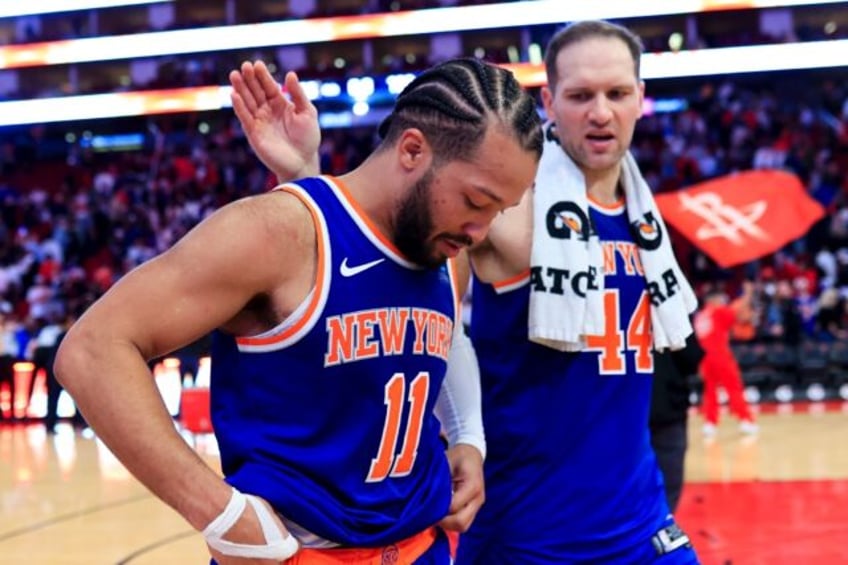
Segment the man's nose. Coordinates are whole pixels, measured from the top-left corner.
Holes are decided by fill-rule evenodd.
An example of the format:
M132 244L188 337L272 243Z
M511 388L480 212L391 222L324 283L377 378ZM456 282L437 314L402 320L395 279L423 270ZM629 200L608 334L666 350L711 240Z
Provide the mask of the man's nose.
M590 108L590 118L594 123L605 124L612 118L612 110L608 99L604 96L596 96Z
M472 241L472 245L479 243L485 239L490 228L491 220L487 222L470 222L465 224L462 230L464 235L468 237Z

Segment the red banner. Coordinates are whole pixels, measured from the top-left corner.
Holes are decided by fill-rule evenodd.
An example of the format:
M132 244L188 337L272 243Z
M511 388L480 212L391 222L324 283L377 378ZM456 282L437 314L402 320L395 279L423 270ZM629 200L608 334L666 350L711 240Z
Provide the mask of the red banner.
M824 215L824 208L809 196L799 178L787 171L771 170L759 170L733 174L705 182L672 193L656 195L656 202L665 221L674 227L718 264L725 268L744 263L771 254L790 242L806 234L810 227Z

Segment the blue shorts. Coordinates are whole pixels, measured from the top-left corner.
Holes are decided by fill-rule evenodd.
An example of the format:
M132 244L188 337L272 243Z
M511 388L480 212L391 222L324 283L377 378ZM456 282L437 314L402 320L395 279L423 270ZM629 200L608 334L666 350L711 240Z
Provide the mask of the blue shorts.
M700 563L688 537L676 523L673 517L669 515L662 525L660 530L646 543L642 543L635 547L625 555L613 556L611 562L653 565L696 565Z
M460 537L456 565L595 565L599 563L606 565L698 565L699 561L688 539L676 524L672 516L668 516L656 534L651 538L618 553L602 555L587 555L583 557L573 554L565 555L535 547L520 547L516 545L509 545L509 539L483 539L473 536L464 535Z

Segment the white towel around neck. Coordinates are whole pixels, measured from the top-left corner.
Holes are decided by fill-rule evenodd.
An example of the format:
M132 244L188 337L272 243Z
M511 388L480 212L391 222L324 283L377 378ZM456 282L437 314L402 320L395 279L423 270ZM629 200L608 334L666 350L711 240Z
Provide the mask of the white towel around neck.
M603 305L603 256L601 243L591 224L585 179L581 171L561 147L554 133L552 122L545 126L545 144L536 180L533 207L534 225L531 258L531 289L528 331L530 340L562 351L579 351L584 348L586 335L604 334ZM632 155L628 152L622 162L621 180L629 222L636 232L646 237L635 237L652 300L651 315L654 347L659 350L682 348L692 331L689 315L697 308L697 300L691 287L681 272L670 243L667 229L659 214L650 189L644 180ZM569 284L576 277L582 277L581 284ZM575 287L585 291L583 295L575 291Z

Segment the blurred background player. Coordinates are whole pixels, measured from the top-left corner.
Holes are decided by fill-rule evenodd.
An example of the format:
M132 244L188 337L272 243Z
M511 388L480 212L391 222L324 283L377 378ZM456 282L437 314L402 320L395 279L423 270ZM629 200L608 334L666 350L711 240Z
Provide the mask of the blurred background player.
M700 368L700 373L704 383L702 409L704 419L703 434L709 438L716 435L719 418L719 408L718 389L723 388L727 394L731 413L739 419L741 432L747 434L756 434L758 430L753 413L744 396L741 372L730 345L730 334L737 321L737 310L729 304L725 291L715 288L708 291L704 299L704 307L695 315L694 324L696 334L705 352ZM754 288L750 281L743 284L743 292L736 304L744 313L749 311Z

